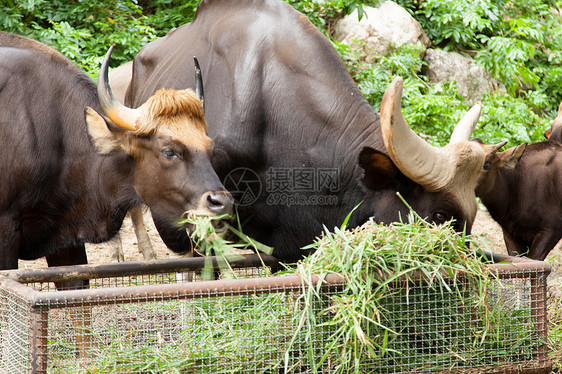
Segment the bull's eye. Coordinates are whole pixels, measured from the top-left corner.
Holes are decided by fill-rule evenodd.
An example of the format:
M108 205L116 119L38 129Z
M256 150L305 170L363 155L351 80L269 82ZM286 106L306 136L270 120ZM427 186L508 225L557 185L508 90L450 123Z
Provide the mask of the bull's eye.
M489 161L485 161L484 165L483 166L483 170L487 170L489 169L489 165L490 165Z
M170 159L172 158L176 158L178 157L174 151L170 149L165 149L160 152L165 156L165 157Z
M435 212L433 218L433 222L437 223L438 224L442 224L446 222L447 220L447 216L445 213L441 212Z

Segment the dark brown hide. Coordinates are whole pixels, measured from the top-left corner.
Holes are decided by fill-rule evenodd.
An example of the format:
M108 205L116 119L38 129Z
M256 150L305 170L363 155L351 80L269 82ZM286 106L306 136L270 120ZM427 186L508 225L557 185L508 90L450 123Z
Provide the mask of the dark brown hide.
M17 259L34 259L46 255L49 265L86 263L84 243L109 240L119 229L125 214L131 207L145 202L172 226L186 210L203 209L210 213L228 213L232 205L210 163L211 143L203 128L185 120L191 113L181 116L182 120L149 116L151 112L147 108L138 122L152 124L153 128L140 136L119 129L102 117L95 84L74 65L54 49L22 37L0 32L0 269L17 268ZM218 194L224 209L219 209L215 198ZM161 108L160 113L170 113Z
M487 169L481 176L476 192L488 209L491 215L502 227L507 248L511 255L525 255L533 259L543 260L562 237L562 144L552 141L548 141L528 145L521 156L522 145L516 152L514 148L488 156Z
M474 214L464 210L461 203L446 192L430 192L404 175L388 157L380 129L379 116L361 94L329 40L300 13L281 0L203 0L199 4L194 21L172 31L165 37L145 46L135 58L133 64L133 76L124 101L135 108L160 88L195 87L193 79L186 71L194 55L198 57L204 78L206 115L210 135L215 143L213 166L226 186L239 200L239 212L245 233L273 247L275 256L285 259L297 259L306 253L301 247L310 243L326 227L330 229L341 224L345 216L361 203L351 218L350 225L357 226L372 217L377 221L388 223L407 218L408 210L397 192L422 216L433 222L441 223L454 217L456 230L470 230ZM168 245L184 246L186 238L184 234ZM166 233L167 227L154 215L158 230ZM358 163L361 152L382 154L375 157L364 155Z

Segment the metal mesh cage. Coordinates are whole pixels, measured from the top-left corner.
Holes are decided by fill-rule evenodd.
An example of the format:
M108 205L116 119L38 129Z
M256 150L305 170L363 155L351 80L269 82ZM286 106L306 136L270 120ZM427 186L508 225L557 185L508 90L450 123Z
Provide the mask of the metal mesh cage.
M546 325L541 322L544 314L543 305L535 301L544 300L543 290L532 285L537 274L521 272L504 272L490 284L486 302L491 310L484 310L474 305L475 294L468 283L461 282L460 287L448 289L439 286L431 287L421 284L408 288L399 288L382 302L385 307L384 321L397 333L390 337L387 349L388 353L383 357L372 361L370 365L377 368L374 372L381 373L422 372L437 372L449 368L480 368L474 372L482 373L487 368L493 371L493 367L502 366L502 373L509 368L519 370L526 366L543 365L538 361L534 362L543 348L544 341L540 336L546 337ZM486 321L483 316L486 312L491 318Z
M255 256L248 256L236 266L239 278L203 282L195 272L203 267L202 259L166 260L134 263L4 272L0 277L0 339L2 344L0 372L99 373L175 372L188 373L338 373L339 358L337 353L325 355L327 345L345 344L332 338L338 327L331 323L326 308L342 291L342 280L337 277L324 279L319 298L308 299L303 291L302 280L297 276L265 276L263 269L243 267L263 262ZM499 309L498 318L484 322L481 311L474 306L474 293L468 282L456 288L430 287L423 283L397 284L382 302L381 319L394 331L386 339L385 353L362 361L363 373L461 372L466 373L528 373L549 372L550 366L546 352L546 278L550 267L542 262L510 259L518 263L492 265L499 275L492 281L487 297L490 313ZM53 283L74 279L88 279L89 289L56 291ZM313 303L312 315L303 312L305 303ZM314 324L303 323L313 316Z
M18 373L26 372L30 364L31 332L28 327L31 326L31 311L29 301L14 293L8 289L2 288L0 291L0 342L3 372Z

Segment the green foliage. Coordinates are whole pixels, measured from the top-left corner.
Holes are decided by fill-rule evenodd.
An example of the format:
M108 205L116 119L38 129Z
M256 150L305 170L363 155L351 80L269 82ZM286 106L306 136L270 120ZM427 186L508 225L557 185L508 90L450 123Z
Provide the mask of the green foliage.
M482 100L483 113L474 135L491 144L507 139L510 145L544 140L542 134L555 114L562 97L562 18L553 8L562 6L561 0L395 0L416 18L436 48L462 52L471 56L507 89L488 93ZM192 20L198 0L5 0L0 3L0 30L28 36L58 49L92 76L96 76L103 56L111 44L117 45L112 58L114 67L131 59L146 43L166 34L171 29ZM346 45L332 41L370 104L378 111L385 88L397 74L404 78L403 108L406 120L433 145L446 143L453 126L470 106L459 94L453 81L432 85L422 73L423 63L417 46L407 45L395 48L388 56L371 56L370 63L359 62L354 52ZM286 0L303 13L329 37L334 20L357 9L361 19L363 5L376 5L379 1L345 0L331 0L320 2L309 0ZM382 340L364 346L367 350L377 346L392 355L389 343L393 333L389 329L376 337ZM552 316L553 328L551 347L560 348L560 313ZM347 267L358 267L357 263L345 258L339 250L333 260ZM349 243L350 237L337 231L331 240ZM370 299L343 299L334 301L345 306ZM338 316L344 321L357 321L356 315L345 314L341 309ZM355 335L356 343L365 344L364 336ZM214 235L214 244L229 246ZM440 253L444 244L451 243L448 239L439 241ZM399 257L401 261L416 251L410 251ZM555 353L557 362L562 362L559 348ZM357 279L367 279L362 271ZM376 321L371 315L363 321ZM364 325L359 324L356 331L360 332Z
M397 2L408 9L419 22L434 44L444 49L464 51L474 54L476 63L482 66L496 79L505 85L508 95L515 98L530 99L527 95L522 94L522 85L546 95L548 101L537 108L536 103L528 102L529 110L552 116L554 108L562 101L560 69L562 62L562 25L561 18L553 8L557 6L554 0L526 0L515 2L484 0L472 0L466 1L444 0L412 1L401 0ZM533 141L541 140L531 135Z
M562 98L562 64L556 66L556 65L547 70L541 82L540 88L540 92L543 93L548 101L549 107L551 111L551 116L553 119L556 115L556 109L561 100L558 100L558 98Z
M357 64L352 70L353 77L358 83L360 89L367 99L376 110L380 110L380 104L386 88L397 75L403 77L405 81L405 88L406 96L413 90L420 89L427 86L425 77L416 75L424 64L420 57L420 46L411 44L407 44L394 48L393 53L388 56L377 55L371 56L373 62L369 64ZM356 57L353 58L357 61Z
M464 102L464 100L459 94L454 82L448 82L431 85L426 87L418 86L416 92L408 92L403 101L405 107L403 111L405 118L413 127L416 132L424 135L426 140L434 145L443 145L447 143L456 124L469 108Z
M426 1L397 1L412 13L434 44L444 49L464 52L474 56L475 62L486 69L493 78L505 86L505 91L498 90L485 96L482 101L483 113L475 134L487 143L496 143L506 139L510 145L544 140L543 134L556 112L558 105L562 100L562 20L551 8L553 1L526 0L517 4L487 0L458 1L454 0L430 0ZM346 61L354 78L373 107L378 110L385 89L395 76L400 75L406 80L403 101L404 115L417 132L424 134L432 144L445 144L454 125L468 109L469 103L459 95L453 82L429 84L421 69L424 64L414 46L403 46L393 50L389 56L370 56L372 63L359 63L346 46L337 45L337 49Z
M277 373L282 365L283 357L291 332L297 328L298 320L293 318L295 303L292 293L253 294L249 292L245 295L211 297L203 294L190 300L173 300L166 302L115 305L117 318L108 321L100 328L99 343L89 349L87 363L75 364L76 347L73 341L57 340L49 341L48 373L89 373L254 373ZM298 362L307 357L296 357L293 361ZM302 348L298 353L306 354L306 349ZM129 323L129 332L123 329ZM58 352L58 356L53 358L53 352Z
M481 119L478 127L475 131L474 136L482 139L486 139L486 143L493 144L498 143L504 140L508 140L508 147L520 144L524 142L530 143L544 140L543 133L550 124L550 120L538 115L533 111L529 101L500 93L492 93L486 95L483 101L483 107Z
M515 38L498 36L489 37L484 36L480 39L485 43L486 47L478 52L475 59L478 63L491 73L492 76L500 80L506 85L508 93L515 95L522 82L534 88L536 88L540 79L527 65L531 59L535 56L536 51L533 43Z
M357 9L359 20L364 16L363 10L363 6L376 6L381 0L328 0L324 1L308 0L284 0L299 11L307 15L310 21L329 37L330 37L331 25L333 21L350 14Z
M225 221L233 218L227 215L216 216L212 217L208 216L199 216L191 212L187 212L187 218L179 222L182 224L190 224L190 230L189 234L194 244L193 250L198 253L198 255L206 257L204 269L202 269L201 275L203 279L210 280L214 279L213 263L209 256L216 256L218 264L217 264L224 277L228 277L233 276L232 270L229 265L229 261L241 259L239 252L235 249L250 249L271 255L273 248L258 242L244 234L241 230L240 222L237 222L238 230ZM238 239L238 243L234 243L224 238L228 232L235 235Z
M390 56L370 56L374 61L370 64L354 62L350 69L362 92L376 110L380 110L380 103L385 90L395 76L404 77L403 110L404 116L417 133L422 134L426 140L435 145L443 145L447 143L455 125L469 108L469 104L458 92L455 82L430 84L425 76L420 73L424 63L420 56L420 46L406 44L394 49ZM547 95L539 91L529 91L517 97L497 91L485 96L482 101L483 112L474 135L493 145L507 139L510 146L528 142L543 140L543 134L551 120L537 114L550 105ZM345 46L340 45L339 50L347 61L354 60L353 53Z
M171 29L182 25L189 22L193 19L199 1L195 0L142 0L138 3L141 6L146 17L146 25L150 25L154 29L157 36L163 36Z
M487 0L398 0L418 21L435 46L443 49L463 52L474 57L475 61L506 87L506 92L496 91L483 98L483 115L475 134L488 143L507 139L511 145L524 141L534 142L543 140L542 134L556 113L556 109L562 100L562 18L551 8L561 5L553 0L525 0L514 2ZM6 0L0 4L0 29L34 38L58 49L92 76L96 76L102 59L110 44L117 45L112 57L112 65L117 66L131 59L148 42L164 35L171 29L191 21L198 5L198 0L102 0L94 2L83 0ZM444 144L456 122L470 105L458 94L454 82L430 84L422 72L423 63L418 46L407 45L396 48L387 56L370 56L370 63L359 62L354 52L346 45L332 41L368 101L378 110L385 89L396 75L403 76L405 83L403 103L405 117L417 132L424 134L432 144ZM362 6L377 6L379 0L331 0L320 2L309 0L286 0L304 14L329 37L335 20L357 9L359 17L363 16Z
M488 0L472 0L468 1L446 0L410 1L406 0L398 0L397 3L409 10L420 23L423 29L434 44L450 49L456 45L461 45L470 48L477 48L476 40L478 35L484 33L491 32L500 21L500 14L495 2Z
M386 88L395 76L400 76L404 79L403 106L403 113L406 119L414 128L417 133L422 133L429 142L435 145L446 143L454 126L467 108L463 98L459 94L454 82L439 84L429 84L427 78L419 73L425 64L420 57L421 51L420 46L412 44L405 44L395 48L389 56L371 56L375 60L370 64L357 64L352 72L362 92L376 110L380 111L380 104Z
M133 0L122 0L118 1L106 0L97 1L77 0L26 0L13 2L9 0L0 4L0 29L5 31L24 35L49 45L59 50L92 76L96 76L102 59L111 44L116 44L116 50L112 58L114 67L133 58L143 45L154 39L155 35L154 29L145 23L145 18L142 14L142 8Z

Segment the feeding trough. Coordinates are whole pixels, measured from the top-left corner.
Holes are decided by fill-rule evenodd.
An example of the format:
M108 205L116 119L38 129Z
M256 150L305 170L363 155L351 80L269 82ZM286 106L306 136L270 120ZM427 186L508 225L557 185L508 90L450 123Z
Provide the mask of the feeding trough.
M88 373L171 372L194 373L338 373L338 349L326 356L326 346L340 343L332 341L337 326L330 323L329 307L333 297L342 292L344 280L336 275L307 279L305 283L314 285L320 295L312 301L314 323L303 323L312 316L302 313L304 304L310 301L303 294L303 279L296 275L285 276L267 274L262 265L276 266L277 262L270 256L247 255L230 265L239 278L203 281L196 275L205 265L204 258L192 258L0 272L0 373ZM434 301L444 292L412 279L398 285L385 302L385 312L392 313L393 332L387 339L386 354L364 359L361 373L548 373L551 367L545 342L547 333L546 279L551 267L546 263L505 256L494 256L500 263L489 265L492 276L487 301L508 311L509 320L490 330L495 336L485 337L488 327L474 309L470 288L447 295L447 304ZM56 291L53 282L88 278L90 289ZM186 282L181 276L194 273L192 281ZM474 334L485 344L475 344Z

